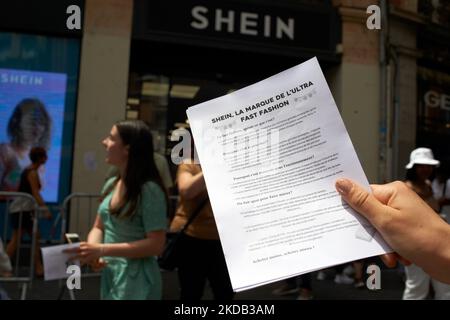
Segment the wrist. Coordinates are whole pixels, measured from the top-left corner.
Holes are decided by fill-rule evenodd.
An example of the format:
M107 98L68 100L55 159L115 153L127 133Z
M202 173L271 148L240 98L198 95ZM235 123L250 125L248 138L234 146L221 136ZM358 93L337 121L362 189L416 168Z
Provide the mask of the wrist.
M417 264L434 279L450 283L450 277L448 273L448 266L450 263L450 246L447 244L450 243L450 227L447 223L440 219L440 224L434 227L435 232L433 235L436 239L434 247L434 250L430 250L432 254L424 257L422 264Z
M105 255L105 245L106 244L102 243L100 245L100 257L106 256Z

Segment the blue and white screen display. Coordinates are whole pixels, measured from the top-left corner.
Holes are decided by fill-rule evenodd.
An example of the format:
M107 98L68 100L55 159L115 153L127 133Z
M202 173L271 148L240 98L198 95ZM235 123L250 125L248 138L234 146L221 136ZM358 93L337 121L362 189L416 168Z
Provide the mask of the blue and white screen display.
M48 156L46 164L41 167L39 173L42 186L41 194L46 202L58 202L58 197L61 163L66 90L67 82L67 75L62 73L42 72L8 69L0 69L0 191L16 191L19 185L21 173L31 162L28 155L31 148L36 146L46 148Z

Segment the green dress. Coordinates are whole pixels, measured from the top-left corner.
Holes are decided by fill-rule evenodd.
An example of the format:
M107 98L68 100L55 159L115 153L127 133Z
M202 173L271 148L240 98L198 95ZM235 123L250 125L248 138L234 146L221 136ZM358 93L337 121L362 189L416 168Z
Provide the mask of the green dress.
M105 257L104 258L108 265L102 270L101 285L101 299L131 300L160 299L162 294L161 273L155 256L143 258ZM116 243L131 242L147 238L145 233L160 230L165 230L167 226L166 213L166 205L164 193L156 183L149 181L143 185L140 202L139 200L135 215L131 218L119 218L110 214L109 206L113 192L111 191L104 199L99 208L99 214L104 226L104 243ZM106 190L116 178L111 178L106 183L103 190Z

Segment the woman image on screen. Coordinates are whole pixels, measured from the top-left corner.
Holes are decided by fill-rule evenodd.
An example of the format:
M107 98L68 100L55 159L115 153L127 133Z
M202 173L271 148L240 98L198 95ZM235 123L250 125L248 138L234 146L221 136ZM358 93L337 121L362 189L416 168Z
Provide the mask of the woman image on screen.
M33 147L41 147L48 151L50 144L51 131L52 123L51 118L43 103L39 99L33 98L27 98L20 101L14 109L7 125L7 134L9 138L9 142L0 144L0 191L17 191L19 186L21 173L30 163L28 155L30 151Z

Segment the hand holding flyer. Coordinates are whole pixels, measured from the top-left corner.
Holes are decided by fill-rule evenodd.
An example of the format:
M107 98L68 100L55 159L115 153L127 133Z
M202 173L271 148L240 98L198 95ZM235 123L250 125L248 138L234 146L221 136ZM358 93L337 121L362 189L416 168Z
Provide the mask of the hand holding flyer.
M313 59L260 82L219 98L189 108L187 112L219 232L234 291L239 291L330 266L386 253L391 250L367 221L352 210L341 198L334 188L335 181L343 176L352 179L370 190L369 185L317 60Z

